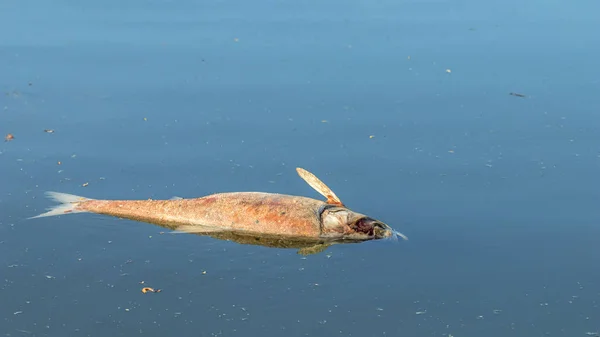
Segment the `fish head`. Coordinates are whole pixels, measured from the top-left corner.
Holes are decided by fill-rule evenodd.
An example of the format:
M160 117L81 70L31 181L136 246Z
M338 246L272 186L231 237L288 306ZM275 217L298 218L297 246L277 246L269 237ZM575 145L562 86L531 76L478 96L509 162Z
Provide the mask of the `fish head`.
M394 238L398 233L385 223L381 221L360 213L355 212L343 206L329 205L323 207L321 214L322 235L325 237L336 237L344 239L361 241Z
M362 214L353 211L347 208L337 195L328 186L312 173L302 168L297 167L296 170L300 177L317 192L326 198L325 204L320 210L321 223L322 231L321 236L331 238L341 238L350 240L363 241L367 240L391 238L395 240L399 237L408 240L406 236L396 231L383 222Z

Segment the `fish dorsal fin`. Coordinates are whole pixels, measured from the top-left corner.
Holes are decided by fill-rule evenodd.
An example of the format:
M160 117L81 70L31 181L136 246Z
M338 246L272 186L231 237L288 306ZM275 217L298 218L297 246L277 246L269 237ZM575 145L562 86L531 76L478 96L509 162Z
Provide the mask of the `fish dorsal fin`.
M320 180L313 174L306 170L298 167L296 169L300 177L307 183L315 190L322 195L327 198L327 203L329 204L343 206L343 204L341 201L329 187Z

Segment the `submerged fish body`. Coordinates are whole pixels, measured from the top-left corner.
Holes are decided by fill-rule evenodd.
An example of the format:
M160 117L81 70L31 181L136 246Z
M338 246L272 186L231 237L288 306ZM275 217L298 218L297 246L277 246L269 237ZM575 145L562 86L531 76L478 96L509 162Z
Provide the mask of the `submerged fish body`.
M241 192L219 193L191 199L176 198L165 200L101 200L54 192L46 193L60 204L50 208L48 212L32 217L36 218L74 213L97 213L132 220L156 224L179 232L199 234L238 242L274 246L280 245L298 248L310 251L310 247L327 245L343 241L348 242L356 242L400 236L406 238L382 222L348 209L328 187L308 171L298 168L297 172L307 183L328 199L323 201L306 197L264 192Z

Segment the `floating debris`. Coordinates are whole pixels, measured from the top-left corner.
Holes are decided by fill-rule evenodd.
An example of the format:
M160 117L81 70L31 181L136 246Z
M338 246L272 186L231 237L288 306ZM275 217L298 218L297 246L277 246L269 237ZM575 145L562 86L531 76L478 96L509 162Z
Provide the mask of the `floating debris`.
M145 287L141 289L142 293L146 293L150 292L155 293L161 292L161 289L156 289L156 290L153 288L149 287Z
M513 96L520 97L527 97L526 95L518 93L512 92L511 92L508 94Z
M5 142L11 141L14 140L14 135L10 133L6 135L5 138Z
M54 130L52 129L44 129L44 132L49 133L54 133Z
M83 184L82 183L82 187L86 187L90 184L87 182Z
M447 74L448 73L451 73L452 72L451 69L446 69Z

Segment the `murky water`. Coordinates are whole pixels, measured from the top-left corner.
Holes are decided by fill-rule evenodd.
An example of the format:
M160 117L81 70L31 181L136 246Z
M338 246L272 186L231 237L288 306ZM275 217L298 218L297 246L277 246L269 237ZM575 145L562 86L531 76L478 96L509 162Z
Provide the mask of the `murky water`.
M600 27L598 2L502 2L232 1L26 2L9 0L0 3L0 133L15 138L0 144L0 334L8 336L363 336L587 336L600 330L600 212L599 77ZM51 190L97 198L147 198L194 197L222 191L266 191L320 197L295 174L299 165L321 177L349 207L380 219L409 236L409 241L336 245L319 254L303 256L292 250L246 245L193 235L161 234L161 227L86 213L26 221L53 204L42 193ZM141 293L144 286L162 289L161 293Z

